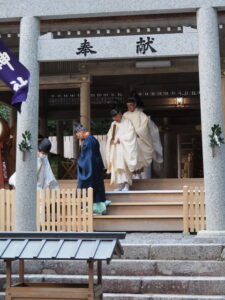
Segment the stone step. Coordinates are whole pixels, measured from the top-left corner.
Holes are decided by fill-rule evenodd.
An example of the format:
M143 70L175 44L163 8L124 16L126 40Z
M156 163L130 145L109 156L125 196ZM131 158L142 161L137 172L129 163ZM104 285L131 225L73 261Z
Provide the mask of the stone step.
M183 261L175 260L177 261L154 260L122 260L113 260L108 266L105 262L103 265L103 275L112 276L110 275L117 276L209 276L225 276L225 261ZM25 270L26 274L37 274L74 275L78 269L80 275L87 275L87 263L80 261L42 261L30 262L30 261L25 263ZM18 272L18 265L14 265L13 272L17 274Z
M225 295L225 277L203 277L199 276L195 277L177 276L148 276L142 277L136 276L103 276L103 288L105 293L120 293L143 294L158 294L195 295L209 295L218 296ZM39 282L43 282L83 283L87 281L87 276L57 275L34 275L33 274L26 276L26 281ZM3 289L5 285L5 276L0 275L0 285ZM15 275L12 280L15 281Z
M182 245L177 244L169 245L170 244L166 244L162 245L158 244L156 245L151 245L149 258L152 259L176 260L212 260L221 259L224 246L219 244L180 244Z
M140 259L163 260L200 260L198 261L207 260L220 260L225 258L222 254L223 253L224 245L218 244L194 244L192 243L188 244L186 240L186 244L170 244L168 235L168 244L163 240L164 244L158 244L159 240L158 239L157 244L153 244L149 245L147 240L148 236L145 237L144 232L142 235L142 241L144 243L146 238L146 244L133 244L129 243L125 244L123 241L122 243L124 251L122 258L131 259ZM190 238L190 242L192 242L192 236L188 236L187 239Z
M172 202L168 203L162 202L149 202L145 201L147 202L112 202L108 208L107 213L107 215L134 215L137 213L140 215L172 215L181 215L182 217L183 209L183 204L180 200L180 202Z
M168 203L173 202L182 202L182 190L143 190L145 191L131 190L133 191L122 192L114 191L106 192L106 197L107 199L112 201L113 202L143 202L164 202Z
M108 300L143 300L141 299L150 300L225 300L224 296L205 296L183 295L177 295L149 294L109 294L104 293L103 295L103 299ZM5 300L5 293L0 293L0 300Z
M154 294L107 294L106 293L103 295L103 299L108 300L143 300L141 299L150 300L224 300L225 298L224 296L211 296L203 295L205 296L186 295L182 295Z
M125 244L122 240L122 245L124 250L124 254L122 257L123 259L140 260L149 260L147 259L156 260L166 260L164 261L173 260L181 260L190 261L219 260L224 260L225 258L224 253L222 256L224 245L218 244L192 244L194 243L186 244L154 244L150 245L146 243L147 244L133 244L129 243ZM3 263L0 259L0 274L2 273ZM142 235L142 240L147 239L145 236L145 232Z
M134 214L136 215L108 215L94 216L94 230L97 231L145 231L150 232L150 231L154 232L159 231L167 232L178 231L183 231L183 215L140 215Z

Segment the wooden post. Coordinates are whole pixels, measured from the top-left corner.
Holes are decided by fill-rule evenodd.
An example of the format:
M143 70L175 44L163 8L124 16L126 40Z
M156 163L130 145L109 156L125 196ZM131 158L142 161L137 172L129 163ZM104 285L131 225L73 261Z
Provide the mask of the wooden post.
M204 230L206 229L205 214L205 207L204 192L204 187L201 187L200 190L200 214L201 218L200 223L200 230Z
M63 126L62 121L57 121L57 154L60 154L62 157L64 154L64 141Z
M48 127L47 123L48 125L48 120L45 118L40 118L40 131L39 129L40 134L44 137L47 137L48 133Z
M184 186L183 189L183 231L184 233L188 233L189 231L189 218L188 207L189 209L188 200L188 186Z
M80 88L80 122L83 126L89 130L90 130L91 125L90 118L91 120L90 107L90 82L85 82L87 81L83 82L82 81Z
M178 170L177 175L178 173L178 178L181 178L181 151L180 138L180 134L177 134L177 160Z
M89 289L92 293L94 290L94 261L92 260L91 259L88 263L88 283Z
M3 144L4 143L0 142L0 189L4 188L4 178L3 163L3 154L2 156L3 152L2 154L3 150Z
M11 261L7 260L6 263L6 288L9 288L11 285L11 271L12 273L11 266Z
M17 120L17 112L15 108L13 107L10 112L10 120L9 122L10 128L16 128Z
M74 132L73 137L73 157L74 159L78 159L79 155L79 141L76 136ZM76 121L73 121L73 125L75 122ZM73 129L74 131L74 128Z
M97 274L98 278L97 282L98 284L102 284L102 261L98 260L100 261L97 261Z
M19 283L22 284L24 283L24 260L19 260Z

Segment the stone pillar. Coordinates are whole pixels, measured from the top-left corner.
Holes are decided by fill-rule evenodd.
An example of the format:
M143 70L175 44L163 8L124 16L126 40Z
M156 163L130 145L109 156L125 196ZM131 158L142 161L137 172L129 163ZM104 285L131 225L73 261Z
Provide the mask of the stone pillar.
M90 104L90 82L83 82L81 83L80 92L80 123L89 130L90 130L91 125Z
M34 17L27 16L22 18L20 28L20 41L19 56L21 63L27 67L31 74L28 98L26 102L22 104L22 110L21 114L18 114L17 131L17 144L21 142L23 133L27 130L31 131L32 139L33 152L27 152L24 162L22 154L17 146L16 165L16 198L15 221L15 231L36 231L36 196L37 174L37 148L38 126L39 87L39 64L37 60L38 48L38 40L40 29L39 20Z
M63 122L61 121L57 121L56 125L57 133L57 154L62 155L60 156L64 156L64 139L63 126Z
M219 37L217 15L217 11L211 7L204 6L199 9L197 13L197 25L199 37L199 69L200 91L201 113L203 152L204 174L205 193L207 232L203 233L204 236L208 232L225 231L225 175L225 146L217 147L214 158L212 155L212 150L210 146L209 134L211 133L211 128L214 124L218 124L221 126L224 137L224 132L223 115L221 95L221 71L220 64L219 41Z
M223 75L221 79L222 91L222 96L223 110L224 125L224 129L225 127L225 75Z
M46 118L40 118L40 129L39 131L42 136L47 137L48 133L48 122Z

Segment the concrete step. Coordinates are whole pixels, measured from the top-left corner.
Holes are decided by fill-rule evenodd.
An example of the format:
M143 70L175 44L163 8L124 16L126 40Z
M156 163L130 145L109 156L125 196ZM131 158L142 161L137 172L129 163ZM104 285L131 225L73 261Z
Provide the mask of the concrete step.
M150 300L224 300L225 298L224 296L209 296L205 295L203 296L185 295L181 295L155 294L108 294L105 293L103 296L103 299L108 300L143 300L141 299Z
M114 202L164 202L168 203L173 202L182 202L182 190L143 190L145 191L131 190L133 191L122 192L114 191L106 192L106 198L111 201Z
M113 260L108 266L105 262L103 265L103 275L112 276L110 275L117 276L209 276L225 276L225 261L183 261L175 260L177 261L154 260L134 260L122 259L120 260ZM80 275L87 275L87 266L86 262L78 261L38 261L34 262L25 262L25 270L26 274L40 274L73 275L77 272L74 270L79 270ZM14 273L18 274L18 268L16 264L13 269Z
M181 215L182 217L183 209L183 203L181 202L169 202L171 203L160 202L112 202L108 208L107 213L109 215L134 215L137 213L140 215L172 215Z
M156 294L197 295L209 295L218 296L225 295L225 277L203 277L199 276L195 277L177 276L142 276L144 277L136 276L103 276L103 288L105 293L119 293L142 294ZM26 276L26 281L39 282L48 282L79 283L83 283L87 281L87 276L57 275L35 275L31 274L31 275ZM3 289L5 285L5 276L1 275L0 278L0 285ZM16 280L14 276L13 281Z
M174 231L183 231L183 219L182 215L138 215L110 215L94 216L94 230L97 231L148 231L146 232L155 231L171 232Z

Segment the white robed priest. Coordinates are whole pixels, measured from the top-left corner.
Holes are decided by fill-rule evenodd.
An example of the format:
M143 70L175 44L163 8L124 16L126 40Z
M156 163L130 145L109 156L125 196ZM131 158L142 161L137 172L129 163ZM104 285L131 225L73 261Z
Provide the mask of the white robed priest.
M111 184L119 185L117 191L128 191L129 187L132 183L132 176L137 167L138 159L138 146L136 133L133 126L131 122L122 115L120 108L116 108L111 111L111 116L113 120L109 131L107 135L106 154L107 169L107 173L111 173Z
M37 189L59 189L59 187L48 160L48 155L50 151L51 147L51 143L48 138L44 138L39 144L38 146L37 161ZM16 189L16 173L14 173L9 179L9 184L15 187Z
M137 108L137 103L136 98L132 97L127 100L127 107L128 111L124 113L124 117L130 120L133 125L134 126L137 137L138 145L138 159L137 169L135 170L135 174L136 174L134 178L137 179L141 178L141 174L143 171L144 167L148 167L151 164L153 157L154 150L153 145L152 138L149 125L149 117L144 113Z
M148 116L149 120L149 125L154 152L153 153L153 159L152 157L153 163L153 168L156 173L156 174L160 175L161 170L163 161L163 149L161 141L160 136L159 130L155 123L152 120L150 116ZM136 103L136 107L135 109L140 111L143 112L144 110L144 104L136 91L132 91L131 96L135 99ZM152 177L151 176L151 166L145 168L144 172L144 176L148 175L147 176L146 178Z

